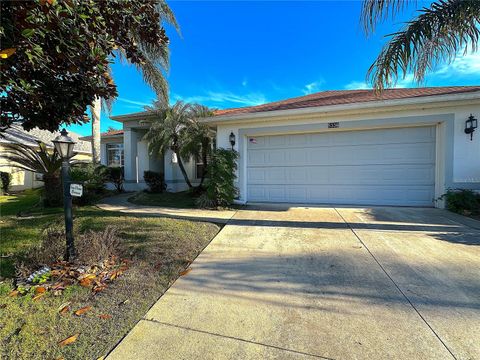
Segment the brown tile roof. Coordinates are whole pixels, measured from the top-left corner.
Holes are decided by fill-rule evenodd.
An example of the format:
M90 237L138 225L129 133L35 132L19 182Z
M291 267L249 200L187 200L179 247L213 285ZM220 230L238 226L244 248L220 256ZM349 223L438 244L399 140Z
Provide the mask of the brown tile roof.
M451 87L435 87L413 88L402 88L385 90L382 94L378 95L372 90L345 90L325 91L308 95L265 104L256 106L218 110L215 113L216 116L227 116L251 113L270 111L284 110L347 104L377 101L394 100L443 95L463 94L480 91L480 86L453 86Z
M108 136L123 135L124 131L125 130L109 130L109 131L102 133L101 134L102 138L104 136Z
M118 130L110 130L106 132L101 133L101 138L105 137L109 137L122 135L124 134L124 130L120 130L122 129ZM84 140L89 141L93 138L92 137L90 134L89 136L85 136L80 139Z

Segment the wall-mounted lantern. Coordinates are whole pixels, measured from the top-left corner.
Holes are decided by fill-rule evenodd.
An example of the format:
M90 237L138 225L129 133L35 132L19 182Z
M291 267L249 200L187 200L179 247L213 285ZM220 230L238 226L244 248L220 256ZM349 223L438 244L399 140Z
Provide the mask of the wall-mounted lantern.
M229 136L229 141L231 145L233 151L234 148L235 142L236 144L235 139L236 141L235 135L232 131Z
M467 120L466 119L465 128L465 132L466 134L470 134L471 140L472 142L473 138L473 134L475 130L478 126L478 122L476 118L471 114Z

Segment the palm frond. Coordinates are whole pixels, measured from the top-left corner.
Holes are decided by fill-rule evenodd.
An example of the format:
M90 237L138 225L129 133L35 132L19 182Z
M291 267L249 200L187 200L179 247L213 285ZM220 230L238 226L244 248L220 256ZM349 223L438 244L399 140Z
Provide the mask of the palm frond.
M173 12L168 5L165 0L160 0L159 3L159 7L158 5L160 15L163 21L169 24L174 27L177 32L181 35L180 27Z
M420 15L412 21L408 22L403 30L391 35L391 40L385 45L380 54L368 71L367 80L372 82L374 88L380 91L386 88L394 86L398 80L399 73L405 77L409 72L413 72L415 81L419 83L423 81L426 73L440 63L451 63L459 52L467 53L477 51L480 34L480 1L474 0L442 0L437 3L433 3L430 8L423 8Z
M3 149L0 158L6 160L10 166L25 170L49 175L57 173L61 167L62 160L56 150L50 151L44 143L39 142L39 149L35 149L25 145L17 143L9 144L3 144Z
M368 34L374 32L376 25L381 22L391 17L393 19L398 13L402 11L410 4L415 4L418 2L415 0L364 0L362 7L361 14L361 22L363 26L364 30Z

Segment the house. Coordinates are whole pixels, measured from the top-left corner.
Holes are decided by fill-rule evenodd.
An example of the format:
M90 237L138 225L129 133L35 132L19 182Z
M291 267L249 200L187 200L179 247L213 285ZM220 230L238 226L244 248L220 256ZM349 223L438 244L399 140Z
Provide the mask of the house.
M60 134L36 128L26 132L19 124L14 124L0 135L0 154L4 144L13 143L19 143L37 149L39 140L44 143L53 151L54 147L52 141ZM4 159L0 159L0 171L12 173L11 191L19 191L27 189L43 187L42 174L34 173L30 171L26 171L12 166ZM69 132L69 135L76 143L73 150L78 153L73 159L86 161L92 159L91 142L80 140L79 135L73 132Z
M143 138L148 129L148 120L152 115L146 112L140 112L131 114L116 116L110 118L123 123L123 130L110 130L101 134L101 164L109 166L120 166L124 168L125 190L130 191L136 191L144 189L147 187L143 177L144 171L150 170L164 174L167 187L167 191L176 192L187 190L188 188L177 162L177 156L170 149L162 156L149 155L148 148L148 144ZM184 162L184 166L191 182L194 186L198 184L203 170L203 164L192 159L192 160ZM81 139L89 141L91 136L81 137Z
M217 111L215 116L204 120L217 130L217 147L232 148L239 152L238 176L239 202L272 202L443 207L443 203L438 198L449 188L464 188L480 190L480 132L466 135L465 128L470 125L469 118L480 118L480 86L463 86L397 89L385 90L380 96L371 90L326 91L262 105ZM143 171L149 169L164 172L171 191L183 190L185 185L171 152L159 159L154 159L148 155L146 142L141 138L148 127L148 113L140 112L111 118L123 123L123 131L113 134L105 134L102 138L102 154L109 159L121 159L125 167L125 177L130 183L141 184ZM188 172L194 176L200 165L192 161L187 164ZM115 155L123 142L123 155Z

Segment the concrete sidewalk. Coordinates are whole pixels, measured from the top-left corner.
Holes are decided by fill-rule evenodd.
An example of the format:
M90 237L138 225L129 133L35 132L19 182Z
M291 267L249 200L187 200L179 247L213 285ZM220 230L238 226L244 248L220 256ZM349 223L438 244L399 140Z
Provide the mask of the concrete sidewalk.
M193 209L174 208L137 205L129 202L128 200L134 193L126 193L124 194L118 195L102 199L97 205L100 209L111 211L116 211L129 214L148 216L158 216L176 218L180 219L204 221L225 224L232 218L236 211L237 210L215 210Z
M480 359L480 231L451 219L445 211L433 209L393 208L352 208L272 206L240 209L192 265L192 271L175 283L111 353L107 359L369 359Z

